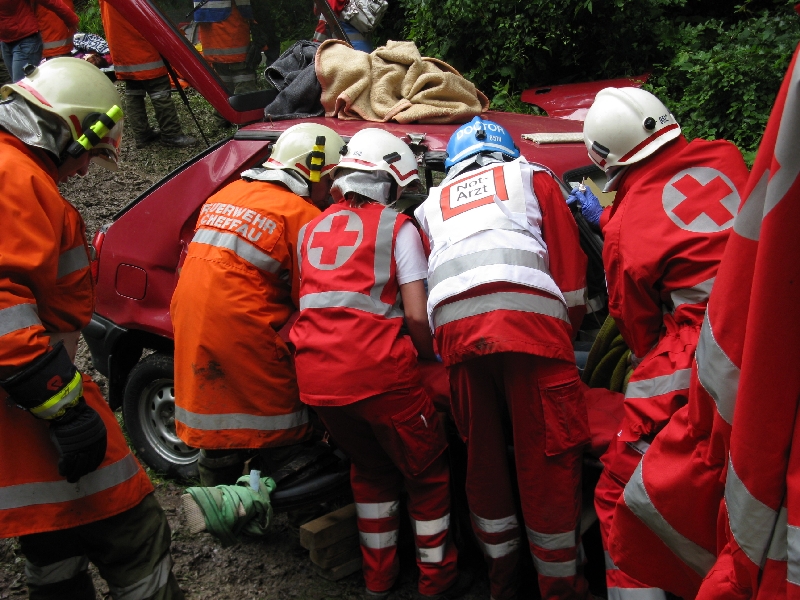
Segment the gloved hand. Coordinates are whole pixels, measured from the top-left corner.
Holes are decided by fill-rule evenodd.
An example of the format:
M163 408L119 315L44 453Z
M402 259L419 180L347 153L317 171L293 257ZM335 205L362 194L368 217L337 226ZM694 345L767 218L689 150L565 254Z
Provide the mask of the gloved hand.
M97 469L105 456L107 445L107 429L99 414L87 404L82 396L75 406L67 410L63 416L57 419L52 419L50 427L50 437L59 452L58 471L63 476L71 483L75 483L83 476Z
M250 43L248 47L245 59L245 66L248 71L253 71L257 68L261 61L261 51L260 46L254 43Z
M570 205L577 201L579 204L581 212L586 220L595 226L599 226L599 222L603 209L599 202L598 198L594 194L586 185L580 184L572 190L567 200L567 204Z

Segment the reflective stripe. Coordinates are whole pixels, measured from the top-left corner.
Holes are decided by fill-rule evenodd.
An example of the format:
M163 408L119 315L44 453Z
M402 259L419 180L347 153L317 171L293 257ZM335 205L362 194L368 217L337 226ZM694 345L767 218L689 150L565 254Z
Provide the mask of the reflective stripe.
M393 531L377 533L370 533L359 531L359 538L362 546L372 549L380 549L393 547L397 545L398 531L394 529Z
M157 61L146 63L130 65L126 65L114 64L114 71L122 73L131 73L156 69L164 66L163 61L157 59Z
M498 559L517 551L519 544L519 538L514 538L514 539L504 542L496 544L489 544L479 539L478 541L484 552L487 556L493 559Z
M379 519L383 518L394 517L398 515L399 505L399 501L391 501L393 502L373 503L356 503L356 509L358 518L365 519Z
M643 482L643 459L639 464L625 487L623 496L625 503L632 512L642 521L684 562L699 574L704 576L716 562L715 556L694 542L683 536L670 525L658 511L650 499Z
M666 600L666 595L663 590L656 588L624 588L612 587L607 589L608 595L608 600Z
M457 257L438 265L428 279L428 285L430 290L447 278L452 277L481 266L502 265L523 266L542 271L547 271L546 261L535 252L508 248L493 248Z
M572 548L576 546L576 531L571 531L562 533L552 534L540 533L526 526L527 536L530 543L545 550L555 550Z
M412 518L412 522L416 535L421 536L430 536L439 534L449 529L450 521L450 513L438 519L426 521L419 521Z
M109 584L109 589L114 600L142 600L152 597L167 584L173 563L171 555L168 552L154 567L153 571L148 575L132 585L124 587L119 587Z
M374 314L382 315L386 318L401 318L405 315L402 310L394 306L382 302L376 303L374 299L358 292L335 291L306 294L300 298L300 310L321 308L342 307L351 308Z
M474 513L470 513L474 525L481 531L492 534L493 533L498 533L518 528L518 521L516 515L513 515L498 519L486 519L478 516Z
M46 50L58 48L64 46L71 44L72 40L71 38L67 38L63 39L49 42L43 42L43 49Z
M763 567L770 541L779 513L753 496L735 472L731 456L729 460L725 490L725 498L730 528L736 542L742 550L754 564Z
M256 78L254 73L250 74L230 75L219 75L221 80L226 83L240 83L248 81L255 81Z
M381 303L381 296L385 287L389 283L391 275L391 266L393 258L393 250L394 228L399 215L396 211L388 208L381 211L376 234L374 265L374 284L370 291L370 295L375 303Z
M606 570L618 570L618 568L614 563L609 554L608 551L604 551L604 555L605 567Z
M560 300L543 296L513 292L500 292L492 294L470 298L439 306L433 311L433 320L437 328L454 321L490 312L496 310L509 310L541 314L560 319L569 323L569 319L566 307Z
M641 439L635 441L631 442L626 442L628 446L635 450L642 455L645 455L651 444Z
M565 292L563 290L562 293L568 307L585 306L587 303L586 294L587 296L587 288L583 288L578 290Z
M768 553L767 558L771 560L784 562L788 560L788 527L787 518L788 516L786 507L782 507L779 512L772 536ZM795 557L800 559L800 554L796 554Z
M700 334L696 351L696 360L699 380L702 386L714 400L720 417L728 423L732 424L740 375L740 370L730 359L716 341L707 310L706 312Z
M308 413L305 408L297 412L280 415L267 416L239 413L215 414L203 414L190 412L184 408L175 406L175 417L178 421L191 428L204 431L237 430L277 431L291 429L308 423Z
M733 229L736 233L743 237L752 241L759 241L761 228L764 212L764 207L766 196L766 191L769 184L770 176L770 170L765 170L755 187L751 191L734 220Z
M281 263L269 255L244 240L234 233L228 233L207 229L199 229L195 234L192 240L193 243L199 243L230 250L239 257L256 267L264 271L276 274L280 271Z
M630 381L625 394L625 398L649 398L669 393L688 389L690 383L691 369L680 369L670 374L636 381Z
M81 245L66 251L59 256L57 274L57 280L69 274L88 267L89 265L89 259L85 247Z
M417 548L417 555L421 563L441 563L444 559L447 543L433 548Z
M65 386L56 394L43 403L29 410L36 418L46 419L51 419L60 416L66 408L76 403L83 394L82 374L76 370L75 374L70 382Z
M211 56L216 55L227 55L242 54L246 54L248 50L248 46L232 48L216 48L208 49L204 46L202 51L203 55Z
M670 293L670 296L674 309L684 304L694 304L707 303L715 280L715 278L711 278L707 280L689 288L684 288L675 290Z
M199 7L211 10L218 9L227 9L231 8L231 0L210 0L204 4L199 0L194 0L194 7L197 8Z
M26 560L25 571L25 576L28 585L44 586L69 580L74 578L88 569L89 559L85 556L76 556L47 565L41 566L37 566Z
M534 555L532 555L535 567L539 575L548 577L563 578L575 576L577 573L577 561L574 559L569 561L559 562L548 562L541 559Z
M800 585L800 527L788 525L786 526L787 542L787 547L788 551L787 556L788 561L787 568L787 581L795 585Z
M297 245L296 249L296 253L298 268L298 272L302 273L302 254L301 250L303 246L305 236L307 229L308 224L304 224L299 231Z
M28 327L41 326L42 324L38 316L38 308L36 304L25 303L27 304L19 304L2 309L0 309L0 336Z
M4 487L0 487L0 510L5 510L30 506L63 502L67 502L90 496L109 489L126 481L136 475L141 467L131 453L115 463L110 464L84 476L76 483L70 483L65 480L42 482L27 483Z

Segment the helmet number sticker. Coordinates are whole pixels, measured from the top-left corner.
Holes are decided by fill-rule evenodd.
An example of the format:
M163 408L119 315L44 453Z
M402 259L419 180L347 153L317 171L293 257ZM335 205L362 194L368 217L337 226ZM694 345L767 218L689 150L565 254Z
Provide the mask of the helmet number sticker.
M442 189L440 201L443 219L445 220L475 208L493 203L495 194L502 200L508 200L508 192L506 187L503 167L500 166L463 179L457 180Z
M350 211L344 210L326 216L316 226L309 237L306 247L309 262L316 268L322 270L331 270L342 266L353 254L363 241L364 229L363 222L357 214Z
M719 232L731 227L740 203L740 196L735 186L727 176L716 169L708 167L693 167L683 170L671 178L664 188L662 195L662 203L665 211L671 220L681 229L701 233L710 233Z

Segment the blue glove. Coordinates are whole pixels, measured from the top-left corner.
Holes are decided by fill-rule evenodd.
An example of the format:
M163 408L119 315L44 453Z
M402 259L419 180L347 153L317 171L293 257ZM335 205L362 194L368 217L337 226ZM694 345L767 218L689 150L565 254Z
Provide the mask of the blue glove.
M598 199L587 186L581 184L572 190L567 200L567 204L570 205L577 201L581 209L581 212L586 220L595 226L599 226L599 222L603 209Z

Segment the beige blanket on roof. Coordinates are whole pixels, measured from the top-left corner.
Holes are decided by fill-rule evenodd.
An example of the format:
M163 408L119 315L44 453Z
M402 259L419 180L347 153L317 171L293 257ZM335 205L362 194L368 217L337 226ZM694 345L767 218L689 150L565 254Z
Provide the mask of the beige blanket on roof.
M369 54L353 49L342 41L330 39L324 42L318 49L315 60L316 75L322 87L321 102L327 115L343 119L382 122L392 120L402 123L458 123L467 122L489 108L487 97L449 65L437 59L422 57L413 41L391 41Z

